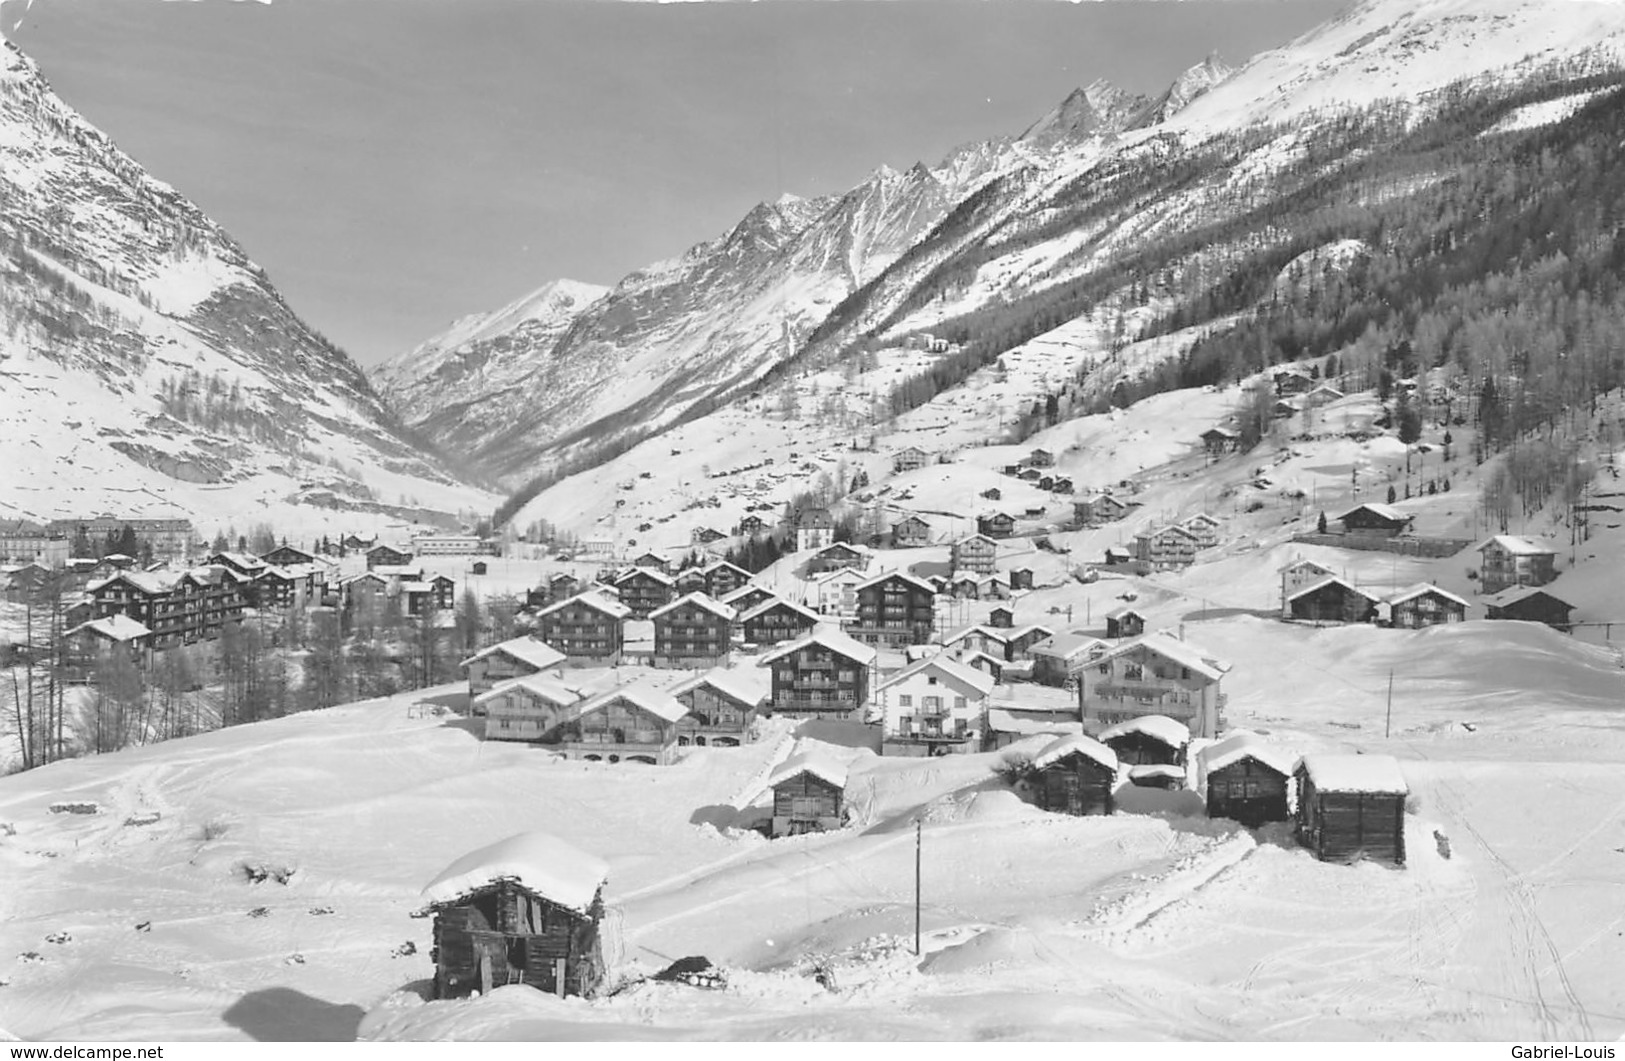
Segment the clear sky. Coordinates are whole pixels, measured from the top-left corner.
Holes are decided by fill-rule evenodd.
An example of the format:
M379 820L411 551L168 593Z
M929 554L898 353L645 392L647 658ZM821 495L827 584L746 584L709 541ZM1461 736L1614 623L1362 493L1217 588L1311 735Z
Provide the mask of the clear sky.
M1074 88L1102 76L1136 92L1155 92L1214 49L1234 64L1336 15L1343 0L1064 3L1041 0L774 0L757 3L642 4L594 0L277 0L273 3L166 3L159 0L37 0L14 32L23 3L5 4L6 35L36 59L58 92L159 178L176 186L241 241L303 317L365 364L412 347L464 313L492 310L556 277L611 284L628 272L723 232L761 200L844 190L878 166L934 162L958 143L1020 132Z

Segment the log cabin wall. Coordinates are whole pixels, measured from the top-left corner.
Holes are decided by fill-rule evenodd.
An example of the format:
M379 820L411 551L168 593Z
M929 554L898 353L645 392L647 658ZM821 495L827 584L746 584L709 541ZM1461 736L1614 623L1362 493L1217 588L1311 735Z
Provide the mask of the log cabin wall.
M1214 818L1228 818L1252 829L1267 822L1288 820L1290 816L1288 804L1288 777L1250 758L1245 758L1207 774L1207 814Z
M1112 814L1115 808L1114 790L1116 778L1115 773L1086 756L1073 755L1051 765L1039 772L1034 781L1040 807L1053 812L1082 816Z

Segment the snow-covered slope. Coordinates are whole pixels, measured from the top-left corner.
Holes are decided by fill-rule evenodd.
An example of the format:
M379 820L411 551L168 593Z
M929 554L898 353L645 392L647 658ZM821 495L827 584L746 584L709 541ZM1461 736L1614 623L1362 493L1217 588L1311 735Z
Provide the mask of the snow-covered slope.
M191 517L202 529L265 520L284 528L338 526L391 518L451 519L460 511L489 508L491 496L461 484L445 465L408 440L354 363L299 320L263 274L229 236L172 188L152 178L54 95L33 63L7 43L0 47L0 371L0 515L52 518L101 513Z

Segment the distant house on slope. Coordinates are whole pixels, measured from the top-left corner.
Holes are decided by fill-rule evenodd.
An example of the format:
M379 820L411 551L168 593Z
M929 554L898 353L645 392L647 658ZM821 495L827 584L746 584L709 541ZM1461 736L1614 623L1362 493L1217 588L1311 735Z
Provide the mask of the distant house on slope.
M1048 811L1079 816L1112 814L1115 809L1114 793L1118 764L1115 753L1109 748L1090 737L1079 734L1057 737L1033 759L1030 783L1039 807Z
M1281 615L1284 620L1292 617L1290 602L1291 596L1297 591L1336 574L1332 568L1314 561L1303 559L1298 559L1278 569L1278 573L1281 577Z
M1386 624L1394 627L1411 629L1464 621L1468 602L1462 598L1429 583L1420 583L1391 596L1383 604L1387 614Z
M1337 521L1342 523L1346 534L1379 537L1394 537L1408 530L1414 516L1386 504L1364 503L1338 516Z
M1479 545L1478 550L1481 554L1480 581L1482 593L1493 594L1512 586L1541 586L1555 579L1555 550L1524 537L1509 535L1495 535Z
M482 649L460 663L468 678L470 702L492 689L498 684L514 678L532 675L563 664L566 660L566 654L541 641L527 635L514 638Z
M426 913L433 913L434 998L446 999L488 994L497 986L523 983L552 994L592 997L604 980L605 966L600 944L599 925L603 915L602 889L609 873L607 863L547 834L526 832L472 852L447 865L421 892Z
M1256 828L1268 822L1285 821L1290 818L1288 794L1296 761L1292 755L1249 732L1239 731L1203 748L1196 756L1197 786L1204 792L1208 817L1231 819L1249 828Z
M845 821L845 790L848 774L845 766L824 756L801 754L786 760L770 776L767 784L773 794L773 810L770 831L772 837L827 831L841 828Z
M1376 617L1380 599L1333 574L1292 592L1286 601L1286 618L1316 623L1364 623L1372 621Z
M1488 611L1487 618L1493 620L1517 620L1543 623L1563 632L1569 632L1572 628L1570 617L1574 607L1552 593L1532 586L1512 586L1482 600Z

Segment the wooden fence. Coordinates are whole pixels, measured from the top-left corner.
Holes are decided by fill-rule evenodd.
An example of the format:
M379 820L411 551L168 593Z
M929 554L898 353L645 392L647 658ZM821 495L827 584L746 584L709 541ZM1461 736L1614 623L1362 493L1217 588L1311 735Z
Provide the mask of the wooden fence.
M1441 558L1455 555L1473 544L1473 539L1438 538L1409 536L1385 537L1376 535L1300 533L1293 536L1293 542L1364 551L1380 551L1426 558Z

